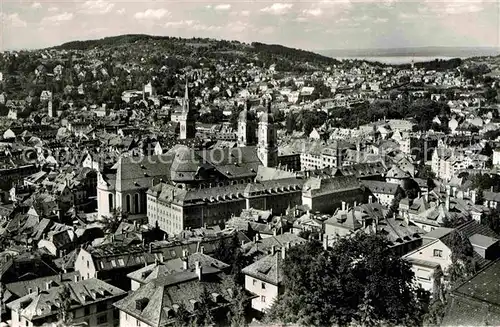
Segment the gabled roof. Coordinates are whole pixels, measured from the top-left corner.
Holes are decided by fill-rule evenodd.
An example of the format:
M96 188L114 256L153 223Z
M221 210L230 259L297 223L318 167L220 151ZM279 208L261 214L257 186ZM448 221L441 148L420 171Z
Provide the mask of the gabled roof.
M80 276L80 272L71 272L64 274L44 277L28 280L10 283L5 285L5 288L18 298L22 297L30 293L30 289L33 293L37 290L41 291L46 290L47 283L50 283L51 287L57 287L75 281L75 276Z
M486 267L474 276L451 291L450 305L443 318L442 325L451 326L463 326L500 325L500 283L498 283L498 276L500 273L500 261L499 259Z
M197 252L190 255L185 259L177 258L162 262L156 262L154 263L139 269L127 275L129 278L137 281L143 284L147 283L157 278L177 273L183 271L183 260L187 260L188 265L188 269L194 269L197 261L201 267L212 267L223 270L229 267L229 265L222 262L205 254Z
M33 320L54 315L58 313L58 304L60 301L60 295L63 289L62 287L56 287L45 291L28 294L14 301L7 304L7 307L18 312L22 316L29 320ZM96 278L92 278L75 282L70 282L66 285L70 291L72 309L108 300L114 299L127 293L122 290Z
M144 285L121 300L115 303L114 306L141 321L155 327L164 326L171 323L175 315L177 309L181 304L191 315L196 312L196 303L199 303L200 297L204 289L210 294L213 300L214 306L225 306L231 300L228 291L224 288L225 280L230 278L217 269L209 267L203 267L201 273L201 281L195 271L191 270L183 271L155 279Z
M378 181L370 180L362 180L361 183L365 186L374 194L382 194L395 195L398 191L400 188L399 184L394 183L390 183Z
M325 221L325 224L343 227L351 231L355 231L362 227L362 225L356 218L354 210L339 210L330 218Z
M308 180L304 185L303 189L303 193L309 196L319 196L328 194L332 194L336 193L350 190L361 189L361 185L358 180L355 176L338 176L327 179L321 179L313 177Z
M393 165L389 170L386 175L386 178L391 178L400 179L407 178L411 177L409 173L405 171L404 171L396 165Z
M242 273L246 275L250 276L269 283L274 285L278 285L282 283L284 274L282 268L283 261L282 257L281 252L277 251L275 253L266 256L262 258L250 265L242 269ZM280 250L283 251L283 248Z
M119 269L126 267L133 267L151 263L155 261L156 257L153 253L149 253L143 246L137 245L133 245L125 246L120 243L111 243L86 250L91 254L93 260L97 271Z
M291 246L298 244L304 243L307 241L295 234L288 233L284 233L274 236L272 236L255 241L244 244L242 248L246 255L252 255L260 253L268 253L273 245L278 249L284 247L288 244Z

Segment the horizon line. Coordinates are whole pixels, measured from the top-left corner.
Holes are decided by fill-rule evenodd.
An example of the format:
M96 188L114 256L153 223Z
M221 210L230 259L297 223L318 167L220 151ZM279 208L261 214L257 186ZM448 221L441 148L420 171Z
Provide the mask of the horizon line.
M320 49L302 48L271 41L270 43L258 41L243 41L235 39L227 39L212 37L198 37L200 36L183 37L167 35L150 34L140 33L126 33L124 34L118 34L100 37L96 38L68 40L61 43L40 48L24 48L2 49L0 53L14 51L36 51L45 50L64 45L68 43L77 42L96 41L108 38L118 37L130 35L140 35L152 37L163 37L178 38L188 40L193 38L220 41L238 42L246 44L259 43L270 45L277 45L289 48L313 52L322 55L322 54L318 52L328 51L385 51L410 49L492 49L500 51L500 45L465 45L461 46L443 45L431 45L391 47L358 48L324 48Z

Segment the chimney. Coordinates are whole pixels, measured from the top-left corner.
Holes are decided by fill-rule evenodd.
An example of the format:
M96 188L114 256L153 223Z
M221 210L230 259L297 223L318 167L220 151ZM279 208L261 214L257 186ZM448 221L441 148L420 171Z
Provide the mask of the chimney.
M344 201L341 202L342 207L342 211L345 211L346 209L346 202Z
M323 242L324 250L326 251L328 248L328 235L325 235L324 238Z
M281 249L281 256L283 260L286 258L286 252L287 250L285 246L284 245Z
M370 194L370 196L368 196L368 203L371 204L373 200L373 198Z
M151 242L149 245L149 253L152 253L153 244Z
M80 281L80 277L78 274L74 276L74 280L75 282L79 282Z
M195 264L195 269L196 275L197 275L199 280L201 281L202 277L202 268L199 261L196 261Z
M187 255L186 257L184 257L182 258L183 266L183 270L188 270L189 266L189 263Z
M354 201L353 209L355 207L357 207L357 201Z
M200 253L203 254L204 254L204 246L201 246L200 249Z
M276 227L273 231L273 236L277 236L277 230Z
M271 255L273 255L274 256L276 251L276 247L277 246L273 245L271 247Z

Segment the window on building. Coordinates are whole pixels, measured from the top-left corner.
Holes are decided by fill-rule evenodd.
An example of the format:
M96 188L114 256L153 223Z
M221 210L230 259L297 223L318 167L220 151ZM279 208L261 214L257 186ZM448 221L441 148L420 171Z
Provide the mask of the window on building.
M139 320L136 321L136 326L141 326L141 324Z
M125 265L124 260L120 258L119 260L118 258L118 263L120 266L124 266Z
M90 307L88 306L84 308L84 315L86 316L90 314Z
M261 287L262 289L266 289L266 284L265 283L261 283Z
M434 249L433 254L434 257L442 257L442 250L436 249Z
M134 196L134 211L135 213L139 213L140 211L140 206L139 195L137 192Z
M113 211L114 206L113 199L113 194L109 193L111 194L108 194L108 198L109 210L110 212Z
M265 296L261 296L261 302L265 302L264 303L266 302L266 297Z
M103 324L107 323L107 314L104 314L100 316L97 319L97 323L99 324Z
M126 212L130 212L131 210L131 196L132 195L128 194L126 196Z
M254 278L253 281L253 286L255 286L257 282Z
M117 265L115 260L113 260L115 259L111 260L111 263L112 267L116 267Z

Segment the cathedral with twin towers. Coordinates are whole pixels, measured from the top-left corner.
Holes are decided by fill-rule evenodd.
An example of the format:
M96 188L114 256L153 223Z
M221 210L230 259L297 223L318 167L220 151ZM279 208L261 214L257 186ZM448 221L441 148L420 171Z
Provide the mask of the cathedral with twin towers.
M152 226L157 226L168 233L175 234L189 228L196 228L206 225L222 225L234 215L239 215L243 209L253 208L272 211L277 214L284 214L289 207L300 205L304 202L302 190L305 180L296 176L295 172L285 168L278 154L277 130L272 112L270 99L263 99L260 105L250 108L248 101L238 116L237 147L198 150L179 144L165 154L137 158L121 157L112 169L98 173L98 210L101 217L120 212L130 220L145 222ZM184 140L195 137L195 116L190 104L188 88L186 88L178 119L179 127L179 138Z

